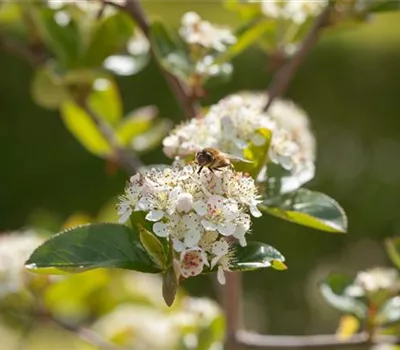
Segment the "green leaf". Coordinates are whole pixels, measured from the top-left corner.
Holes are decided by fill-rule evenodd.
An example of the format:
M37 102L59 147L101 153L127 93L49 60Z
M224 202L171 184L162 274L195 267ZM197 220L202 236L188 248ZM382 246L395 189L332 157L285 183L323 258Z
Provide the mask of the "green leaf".
M81 62L82 42L77 23L72 19L70 19L69 23L65 25L61 25L57 23L54 11L43 8L37 9L32 8L32 17L46 45L54 54L64 68L71 68L78 67Z
M344 211L337 202L325 194L311 191L307 189L298 189L298 190L281 196L276 198L266 200L260 207L260 209L275 216L294 223L324 231L336 233L343 233L347 231L347 218Z
M353 280L347 276L336 274L332 274L324 281L320 285L320 289L322 294L327 302L334 307L339 310L346 313L350 313L356 316L360 319L364 319L367 315L367 307L365 303L355 298L351 297L346 294L346 288L352 284Z
M116 131L116 135L123 146L128 146L132 141L132 139L148 131L152 126L157 113L157 108L153 106L147 106L135 110L130 113L121 121L117 127Z
M387 1L381 0L377 0L375 1L371 0L367 10L368 13L380 12L393 11L400 10L400 2L397 0L385 0Z
M394 265L399 269L400 269L400 237L395 237L397 238L389 238L385 240L385 244L387 252Z
M103 64L106 69L113 73L117 75L124 76L129 76L137 74L139 72L148 64L150 57L147 53L144 55L135 56L125 55L113 55L106 58Z
M274 28L274 23L269 21L261 20L251 21L251 23L247 25L245 30L244 30L239 34L236 35L237 39L236 43L231 46L221 55L217 58L215 62L216 64L226 62L231 60L238 55L247 49L259 39L265 32L270 31Z
M44 67L36 70L34 78L32 83L31 90L32 97L36 104L42 107L50 110L59 108L62 103L69 98L68 92L63 85L62 79L57 76L53 73L49 67Z
M100 66L107 57L125 48L126 44L133 34L134 28L134 24L130 16L122 11L120 11L115 14L107 17L99 22L93 29L90 41L84 57L84 65L88 67L93 67Z
M72 268L77 269L77 273L81 269L86 270L100 268L120 268L150 273L157 273L161 271L159 268L148 255L139 240L138 234L134 230L122 225L116 224L88 224L64 231L52 237L35 250L26 263L27 268L33 271L39 270L43 268Z
M161 65L168 71L187 82L193 69L191 65L190 59L185 45L181 39L177 35L173 34L165 27L163 23L159 21L155 21L151 26L150 33L150 40L156 56Z
M394 324L400 322L400 296L396 296L386 301L382 307L380 308L376 317L376 321L379 325L386 326Z
M285 260L284 256L277 250L271 246L260 242L253 242L248 243L246 247L242 247L238 245L235 250L235 254L234 263L231 267L231 270L234 271L238 270L243 271L254 270L262 268L271 267L278 267L278 269L282 269L283 263Z
M166 270L163 275L163 280L162 291L163 297L167 305L167 306L171 306L175 299L179 285L178 275L175 269L175 266L173 252L172 242L173 241L169 240L168 245L168 257L167 262L168 266Z
M101 117L112 125L116 125L121 119L123 114L122 108L122 104L120 94L117 86L114 80L102 78L99 78L94 81L93 86L93 90L88 98L88 103L91 108L97 115Z
M150 151L160 146L161 142L171 129L172 125L171 121L167 119L160 119L154 124L152 128L145 132L139 135L132 139L132 141L130 145L135 152L140 154L146 152Z
M67 128L86 149L96 155L105 157L111 154L112 150L109 144L99 131L96 125L85 111L72 101L66 101L62 106L61 111L61 115L65 125Z
M149 231L139 224L138 223L137 227L139 231L140 242L146 250L149 255L161 270L165 270L166 266L166 258L163 247L161 243L158 239L153 233Z

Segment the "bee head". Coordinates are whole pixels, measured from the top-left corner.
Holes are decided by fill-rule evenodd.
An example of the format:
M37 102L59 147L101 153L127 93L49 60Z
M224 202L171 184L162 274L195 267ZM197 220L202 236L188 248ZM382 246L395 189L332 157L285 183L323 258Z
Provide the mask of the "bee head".
M205 166L209 164L213 161L214 157L213 156L211 153L205 150L204 150L197 152L195 156L197 164L201 166Z

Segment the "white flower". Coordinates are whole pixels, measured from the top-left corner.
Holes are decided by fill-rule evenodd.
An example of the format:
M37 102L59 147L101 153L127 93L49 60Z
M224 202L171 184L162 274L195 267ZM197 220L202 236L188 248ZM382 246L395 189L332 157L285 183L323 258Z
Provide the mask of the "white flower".
M214 26L210 22L202 20L198 14L194 12L189 12L183 15L181 22L182 25L179 31L180 35L188 44L196 44L206 48L222 52L226 50L227 46L236 43L236 38L229 29L222 28Z
M192 277L200 274L203 270L204 265L209 265L207 258L204 251L198 247L197 248L193 248L186 250L181 253L180 260L181 264L180 267L181 275L185 278Z
M147 38L143 33L142 31L136 28L134 34L127 44L127 50L131 55L136 56L140 56L148 53L150 49L150 44Z
M207 114L202 118L197 118L177 127L163 141L164 151L167 156L183 158L205 147L214 147L234 156L245 157L244 151L251 145L259 147L265 144L266 138L258 131L269 130L273 133L269 151L269 162L278 164L287 171L282 180L282 192L287 192L296 189L313 178L315 171L315 139L311 131L307 115L292 102L276 98L266 113L264 109L269 97L264 93L247 93L231 95L221 100L215 105L211 106ZM251 207L253 216L261 215L257 209L257 203L248 203ZM266 166L261 173L267 174ZM260 180L265 181L265 176L260 176Z
M266 1L262 1L261 4L262 11L267 17L275 19L279 19L290 20L295 23L299 25L305 22L309 17L313 17L317 16L326 5L326 1L322 0L268 0Z
M25 232L15 232L12 234L2 234L0 237L0 298L1 298L13 293L17 293L24 287L24 283L27 277L31 274L26 271L24 265L30 254L44 241L32 231L27 231Z
M375 293L381 290L396 293L400 290L400 279L397 270L390 268L378 268L371 269L366 271L362 271L358 273L355 280L353 284L346 288L346 294L355 297L359 297L364 295L367 293Z
M191 165L183 166L177 162L173 167L153 168L149 170L144 169L138 174L131 178L117 207L121 222L126 222L134 211L143 211L146 220L152 223L152 232L161 239L171 238L175 259L179 260L181 275L186 278L201 273L204 265L209 265L212 261L212 268L221 265L223 270L228 269L228 262L223 265L227 255L232 254L227 248L227 242L222 237L229 236L229 241L233 243L238 242L241 246L246 246L246 233L250 231L251 221L250 213L257 217L259 213L257 207L260 201L253 179L229 168L215 174L205 169L199 174L197 165Z

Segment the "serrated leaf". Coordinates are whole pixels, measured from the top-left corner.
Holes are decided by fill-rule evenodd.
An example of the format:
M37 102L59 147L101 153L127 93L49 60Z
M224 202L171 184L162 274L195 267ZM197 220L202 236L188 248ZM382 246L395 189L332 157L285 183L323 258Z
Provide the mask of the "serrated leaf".
M134 30L134 24L130 16L122 11L106 17L97 23L92 30L90 41L84 57L84 65L88 67L93 67L100 66L107 57L123 49L133 34Z
M156 56L161 65L168 71L187 82L193 69L186 47L182 40L175 34L172 34L161 21L154 21L150 30L150 40Z
M34 78L32 82L31 88L31 92L33 100L40 106L44 108L52 110L58 108L63 102L69 98L68 92L63 85L62 79L61 79L52 73L51 69L47 67L43 67L36 70Z
M253 242L248 243L246 247L237 246L235 250L234 262L230 268L233 272L238 270L243 271L254 270L262 268L271 267L274 263L276 267L277 266L281 266L285 260L284 256L277 250L271 246L260 242Z
M87 150L98 156L105 157L111 154L112 150L109 144L99 131L96 125L83 109L78 106L72 101L67 101L62 106L61 111L61 115L66 127Z
M327 302L335 308L346 313L352 314L356 316L360 319L364 319L367 315L367 308L366 304L362 301L358 299L352 297L346 294L346 289L352 284L353 280L347 276L336 274L332 274L324 281L320 285L320 289L322 294Z
M88 104L95 114L102 118L112 125L115 125L121 120L123 112L121 99L118 87L114 80L102 78L99 78L94 81L92 88L93 88L88 98Z
M119 224L90 224L77 227L73 229L67 230L55 235L45 242L34 251L26 263L27 268L34 272L44 268L71 269L84 270L100 268L120 268L151 273L157 273L161 271L149 256L140 242L138 235L135 230Z
M385 240L385 242L386 250L391 260L395 266L399 269L400 269L400 237L395 237L397 238L389 238Z
M322 193L311 191L307 189L297 189L299 190L271 199L267 199L260 207L260 209L270 214L288 221L320 230L335 233L345 233L347 230L347 217L344 211L337 202L328 196Z
M148 254L162 271L166 268L166 258L163 247L161 243L158 239L153 233L149 231L139 224L137 225L139 232L140 242L146 250Z
M128 114L119 124L116 129L116 135L123 146L128 146L132 141L132 139L139 135L148 131L152 126L154 122L154 119L157 113L157 108L153 106L147 106L135 110Z

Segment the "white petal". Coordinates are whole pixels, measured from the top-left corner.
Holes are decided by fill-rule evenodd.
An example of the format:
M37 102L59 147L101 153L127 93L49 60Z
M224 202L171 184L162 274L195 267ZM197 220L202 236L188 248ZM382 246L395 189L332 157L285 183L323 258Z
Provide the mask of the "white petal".
M184 243L179 240L178 240L174 238L172 240L173 243L173 247L176 252L183 252L185 249L186 248Z
M250 209L250 213L255 217L257 218L262 216L262 214L260 210L258 209L257 205L252 205L248 208Z
M224 199L222 196L216 195L212 195L208 200L208 204L212 206L217 208L221 208L223 207Z
M193 196L189 193L182 193L180 194L179 194L176 200L176 208L178 212L182 212L187 213L192 209L193 203Z
M157 236L162 237L166 237L168 236L170 232L169 231L169 226L161 222L156 222L153 226L153 231Z
M223 268L220 266L218 267L217 278L218 280L221 285L225 285L226 281L226 280Z
M152 206L150 201L146 198L141 198L137 204L137 209L143 211L145 211L150 210Z
M211 261L210 268L213 269L219 261L221 258L221 256L215 256Z
M205 229L209 231L213 231L217 229L217 225L207 220L202 220L201 223Z
M190 231L186 233L184 241L186 246L186 247L190 248L196 246L198 243L201 237L201 232L199 231Z
M146 215L145 219L149 221L155 222L161 220L163 218L164 214L164 212L160 210L152 210Z
M200 200L193 203L193 207L197 214L201 216L203 216L207 214L207 204L203 201Z
M132 209L129 209L122 213L118 213L121 215L118 221L120 223L122 223L120 224L127 222L129 218L132 213Z
M261 134L257 132L251 138L251 142L257 147L259 147L265 144L266 140Z
M218 256L222 256L227 254L229 250L229 246L228 242L224 239L222 238L221 240L213 243L212 246L211 251L214 255Z
M218 230L222 235L227 236L231 235L235 232L237 225L233 223L227 222L229 223L219 224L218 225Z

